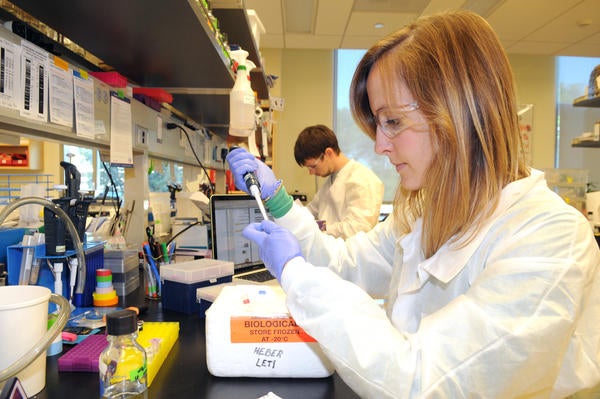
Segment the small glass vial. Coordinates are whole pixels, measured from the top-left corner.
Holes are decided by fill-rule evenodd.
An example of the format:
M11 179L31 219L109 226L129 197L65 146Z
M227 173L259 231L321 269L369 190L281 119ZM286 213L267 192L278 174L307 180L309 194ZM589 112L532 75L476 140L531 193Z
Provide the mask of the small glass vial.
M108 345L99 356L100 397L104 399L123 398L147 398L147 356L145 350L136 340L138 334L137 314L132 310L121 310L106 314L106 324Z

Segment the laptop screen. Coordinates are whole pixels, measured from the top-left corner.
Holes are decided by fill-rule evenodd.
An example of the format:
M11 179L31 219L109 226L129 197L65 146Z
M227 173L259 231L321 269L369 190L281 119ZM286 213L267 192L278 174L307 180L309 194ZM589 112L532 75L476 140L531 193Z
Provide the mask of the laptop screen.
M243 237L242 231L249 223L263 221L262 214L253 196L240 194L215 194L210 197L211 233L212 243L212 255L214 259L230 261L234 263L235 273L265 266L259 256L259 248L255 243Z

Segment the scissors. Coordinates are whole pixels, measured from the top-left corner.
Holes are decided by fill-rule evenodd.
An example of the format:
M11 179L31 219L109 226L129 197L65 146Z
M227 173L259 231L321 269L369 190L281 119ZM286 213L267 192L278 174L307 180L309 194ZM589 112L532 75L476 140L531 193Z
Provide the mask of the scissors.
M156 243L154 239L154 234L155 230L154 225L152 225L146 227L146 232L148 240L148 242L152 255L153 258L156 259L160 256L159 255L156 250Z

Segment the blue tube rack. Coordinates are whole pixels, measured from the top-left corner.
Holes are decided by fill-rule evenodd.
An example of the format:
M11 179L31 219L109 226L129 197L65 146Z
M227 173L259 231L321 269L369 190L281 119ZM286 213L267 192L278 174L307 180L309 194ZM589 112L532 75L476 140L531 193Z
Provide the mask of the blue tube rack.
M104 263L104 243L98 243L84 244L83 246L86 265L86 279L83 295L75 295L73 299L73 304L78 307L86 307L93 306L93 301L92 294L95 288L95 276L96 270L103 267ZM68 299L70 298L68 258L75 256L77 251L71 250L66 251L64 255L56 256L47 256L45 253L45 245L41 244L33 247L35 252L35 257L42 260L40 267L39 276L37 285L44 286L54 292L54 277L52 271L46 266L46 260L64 260L64 266L62 274L63 286L63 296ZM11 245L7 247L7 266L8 276L7 281L8 285L18 285L22 257L25 246L19 245Z

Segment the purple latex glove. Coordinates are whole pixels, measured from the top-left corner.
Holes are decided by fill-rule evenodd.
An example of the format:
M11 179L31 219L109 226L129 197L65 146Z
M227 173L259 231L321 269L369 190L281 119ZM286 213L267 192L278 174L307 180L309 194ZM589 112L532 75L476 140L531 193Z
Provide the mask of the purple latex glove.
M272 170L265 164L243 148L236 148L228 153L226 158L233 176L237 188L244 191L249 194L246 184L243 177L248 172L254 172L260 184L261 196L263 200L267 199L273 196L281 181L277 180Z
M301 249L297 240L291 232L269 220L263 220L262 222L249 224L243 231L243 236L259 245L259 254L265 265L270 272L279 282L284 267L287 262L293 258L298 256L302 257Z

